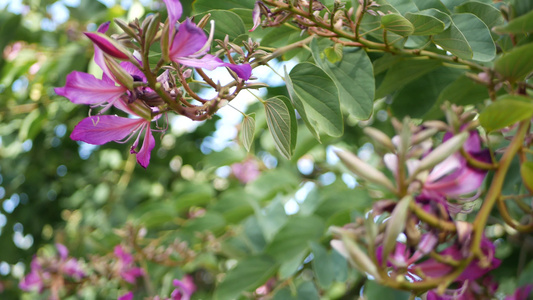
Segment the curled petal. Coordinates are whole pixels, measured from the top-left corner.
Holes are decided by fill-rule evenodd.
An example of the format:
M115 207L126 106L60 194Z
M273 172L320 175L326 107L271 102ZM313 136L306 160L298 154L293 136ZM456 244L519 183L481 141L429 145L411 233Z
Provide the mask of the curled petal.
M203 30L191 21L187 19L180 25L178 30L170 47L169 52L169 58L174 61L180 58L186 57L195 54L199 55L207 53L210 48L206 47L204 53L197 53L200 49L204 48L204 46L208 40L207 36Z
M261 9L260 5L261 1L256 1L252 12L253 27L248 31L251 32L253 31L260 25L261 21Z
M101 116L94 116L85 118L77 124L70 136L72 140L81 141L95 145L102 145L111 141L119 141L124 139L134 131L138 129L146 120L142 119L131 119L122 117L107 115L103 115Z
M67 75L65 86L61 88L55 88L54 90L56 94L68 98L72 103L79 104L93 105L107 103L111 104L121 97L127 90L127 89L121 86L116 86L114 82L110 81L102 80L95 78L93 75L78 71L74 71Z
M220 60L219 58L209 54L208 54L200 58L195 58L181 57L176 59L175 61L183 65L196 68L203 68L209 70L214 70L215 68L224 66L227 64Z
M147 124L146 125L146 132L144 138L143 144L140 150L136 155L138 163L144 168L146 168L150 162L151 152L155 145L155 140L149 127L149 123Z
M111 21L108 21L103 23L98 27L97 32L102 33L106 33L109 28L110 22Z

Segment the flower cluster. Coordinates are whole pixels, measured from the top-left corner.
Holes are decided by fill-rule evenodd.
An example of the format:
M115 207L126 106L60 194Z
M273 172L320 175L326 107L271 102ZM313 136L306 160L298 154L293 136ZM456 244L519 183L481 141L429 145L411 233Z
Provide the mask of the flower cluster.
M65 287L66 281L79 281L84 278L86 274L80 262L76 259L69 256L68 250L63 244L56 243L57 255L52 257L43 257L35 256L31 263L31 271L19 282L19 288L24 291L32 291L40 293L46 290L51 290L50 299L60 299L59 294L60 290Z
M349 152L338 151L338 155L347 167L361 178L379 187L379 194L390 195L389 199L378 200L364 220L331 230L339 237L331 242L332 246L351 261L355 266L373 277L380 283L420 294L425 292L427 299L493 299L499 285L490 277L490 271L499 267L501 261L495 257L495 244L485 235L484 228L457 218L458 213L464 216L472 212L472 202L480 198L483 193L482 187L489 169L493 168L492 157L488 149L484 148L471 113L453 106L447 113L456 121L449 124L439 121L431 121L415 127L408 119L403 122L392 121L398 134L391 139L382 132L372 128L366 128L365 132L379 145L378 149L385 149L382 162L390 172L389 176ZM527 285L516 292L518 299L525 299L531 290ZM433 137L442 131L442 142L435 147ZM358 247L362 242L368 250L368 255Z
M140 24L138 20L130 24L115 20L125 33L115 39L105 35L109 28L110 22L102 24L96 32L88 32L84 34L94 43L94 60L103 72L101 79L87 73L75 71L67 76L65 86L55 89L56 94L68 98L72 103L88 105L93 108L100 107L101 111L96 115L85 118L76 126L71 135L71 139L95 145L101 145L112 141L122 143L134 139L130 152L136 155L138 163L145 168L149 165L151 152L155 145L154 131L165 132L165 127L159 124L161 117L170 112L180 114L195 120L203 120L208 118L218 110L224 102L232 100L240 90L247 88L247 81L251 75L252 68L249 62L256 46L252 43L245 44L249 53L245 54L241 48L226 41L220 42L229 62L225 62L216 55L209 54L214 32L214 22L212 21L209 37L204 31L203 27L207 20L201 20L202 27L189 19L179 22L182 15L182 6L178 0L165 0L169 19L162 25L158 14L149 16ZM219 95L212 99L204 99L198 96L189 85L188 80L194 68L209 86L217 91ZM202 71L226 67L235 81L226 86L218 85ZM155 66L151 62L150 46L157 41L161 44L162 54ZM120 111L126 116L103 115L103 113L112 109ZM131 47L134 51L127 50L127 46ZM236 63L237 59L242 60L240 64ZM201 104L194 104L193 99Z

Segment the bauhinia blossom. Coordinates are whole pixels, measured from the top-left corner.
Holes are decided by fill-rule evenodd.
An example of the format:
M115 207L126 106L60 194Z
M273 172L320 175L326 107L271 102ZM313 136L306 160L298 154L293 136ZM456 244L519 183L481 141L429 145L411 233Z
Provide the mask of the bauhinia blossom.
M118 259L116 266L118 272L121 277L127 282L131 283L135 283L137 277L141 277L144 273L143 269L135 266L133 256L124 250L121 245L117 245L114 250L114 254Z
M208 53L212 39L212 35L214 32L213 24L209 39L203 30L187 18L181 25L176 23L181 16L182 12L182 7L180 1L176 0L164 0L169 14L170 34L169 48L168 55L170 60L183 65L195 68L204 68L208 70L212 70L218 67L227 67L236 73L238 77L244 80L248 80L251 75L252 67L248 64L237 65L223 62L221 59Z
M186 275L182 280L174 279L173 281L173 285L177 288L172 292L171 296L171 300L189 300L191 296L196 290L196 286L194 283L193 279L190 275Z

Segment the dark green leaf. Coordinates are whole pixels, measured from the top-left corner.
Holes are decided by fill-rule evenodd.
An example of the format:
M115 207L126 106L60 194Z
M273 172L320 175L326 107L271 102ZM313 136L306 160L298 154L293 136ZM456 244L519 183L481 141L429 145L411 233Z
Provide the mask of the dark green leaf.
M471 59L473 56L473 51L468 42L465 36L453 21L452 21L447 29L443 32L433 37L434 43L440 46L444 49L450 52L454 55L460 58L465 59Z
M455 8L455 12L460 13L471 13L475 15L485 23L489 29L504 23L504 20L501 12L496 8L492 5L476 1L469 1L465 3L456 7Z
M332 283L335 279L336 274L335 267L332 256L327 251L321 244L314 242L310 243L311 250L313 254L313 259L312 264L313 270L319 284L322 289L327 289Z
M236 13L230 11L218 10L210 10L206 12L194 17L199 20L206 14L211 14L210 20L215 20L215 26L214 39L224 40L225 36L228 35L231 42L239 36L248 33L242 20ZM206 30L210 30L211 22L206 28Z
M217 288L215 292L215 299L223 300L236 299L242 291L252 291L266 282L269 278L275 274L278 264L268 256L264 255L260 255L258 256L252 256L241 260L235 268L229 271L221 284Z
M381 84L377 90L375 97L377 98L381 98L393 92L398 89L402 88L407 84L428 73L439 67L441 63L434 60L428 60L406 59L408 60L403 60L391 66Z
M472 60L480 61L492 61L496 54L496 48L489 29L479 18L472 14L468 13L463 13L461 14L453 15L452 19L454 23L464 36L473 52Z
M505 127L510 126L520 121L531 118L533 115L533 103L531 99L526 97L515 95L506 95L501 97L495 102L492 103L482 111L479 117L480 124L489 132L495 130L501 129Z
M508 24L494 28L495 31L499 33L511 33L515 34L524 33L529 33L533 32L533 11L530 12L515 19L512 19Z
M399 300L405 300L409 299L410 293L408 292L401 291L384 286L377 283L373 280L368 280L365 285L364 290L367 299L376 299Z
M196 0L193 4L193 10L195 14L206 12L213 9L228 10L236 8L244 8L253 9L256 0L228 0L224 1L202 0Z

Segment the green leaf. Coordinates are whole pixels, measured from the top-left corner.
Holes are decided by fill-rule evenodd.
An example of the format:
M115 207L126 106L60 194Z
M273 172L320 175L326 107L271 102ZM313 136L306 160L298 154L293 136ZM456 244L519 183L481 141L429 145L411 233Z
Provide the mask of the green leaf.
M523 163L522 164L520 170L521 175L524 183L529 189L533 189L533 161L527 161Z
M480 124L489 132L495 130L501 129L505 127L510 126L520 121L531 118L533 115L533 103L532 99L526 97L515 95L506 95L501 97L495 102L491 104L482 111L479 117Z
M504 20L501 12L496 8L492 5L476 1L470 1L455 7L455 12L460 13L471 13L475 15L485 23L489 29L504 23Z
M441 106L446 101L461 106L476 104L481 102L489 97L487 89L483 86L471 80L466 75L462 75L443 89L439 95L436 102L433 105L431 109L424 115L424 119L439 119L444 116Z
M215 299L223 300L228 299L236 299L242 291L252 291L266 282L271 277L275 274L278 264L271 258L265 255L260 255L256 256L252 256L241 260L235 268L229 271L221 284L216 288L215 295Z
M522 80L533 71L533 42L520 47L516 48L500 57L495 61L494 66L495 71L511 82L521 81Z
M328 289L331 285L335 279L336 274L334 262L332 256L327 251L325 247L320 244L315 242L311 242L310 247L313 254L312 266L315 276L317 279L318 283L322 289Z
M252 144L253 142L255 131L255 113L251 113L253 114L246 115L243 120L241 127L241 141L246 150L249 152Z
M384 97L398 89L402 88L409 83L434 70L440 66L440 62L433 60L428 60L406 59L393 64L388 71L376 92L375 96L377 99Z
M285 226L280 229L270 244L266 246L265 253L275 258L278 262L283 263L291 260L295 256L308 249L308 242L318 240L322 235L324 231L324 225L322 220L315 216L309 216L303 217L297 216L289 219Z
M372 113L375 87L372 63L364 50L360 49L354 51L353 49L347 49L343 51L343 58L340 62L333 64L328 61L321 60L316 38L310 44L313 56L317 65L329 75L335 83L338 89L341 101L341 105L353 116L359 119L368 119Z
M414 25L414 30L413 35L434 35L443 32L445 28L445 23L437 18L433 16L417 13L408 13L404 16Z
M301 266L303 261L307 254L307 250L303 250L298 254L293 256L290 260L286 261L282 264L281 265L279 269L279 280L283 280L287 279L295 274Z
M384 29L397 34L404 37L412 34L415 29L413 25L409 20L402 16L398 14L388 14L381 17L381 23Z
M225 36L228 35L231 42L239 36L248 33L242 20L236 13L230 11L222 10L210 10L194 17L199 20L205 15L209 13L211 16L210 20L215 20L215 26L214 39L224 40ZM206 30L210 30L211 22L206 28Z
M453 21L452 21L447 29L443 32L433 37L433 42L441 47L447 51L460 58L465 59L472 59L473 55L473 51L468 42L465 36Z
M497 33L510 33L514 34L525 33L529 33L533 32L533 11L530 12L517 18L511 20L508 24L494 28Z
M286 77L287 87L294 105L300 115L317 138L319 132L323 132L331 136L341 136L343 132L343 120L340 108L339 94L336 86L333 80L320 68L313 64L305 62L296 65Z
M450 25L452 23L451 20L450 16L442 11L434 8L428 8L430 9L425 9L420 11L419 14L425 15L437 18L439 20L445 24L445 28L443 29L447 29Z
M465 37L469 45L473 52L473 56L472 59L478 61L492 61L496 54L496 48L489 29L477 16L469 13L461 13L463 14L452 15L452 19L454 23L459 29Z
M263 103L265 107L265 111L267 119L267 125L273 137L276 146L279 151L285 158L290 159L292 155L296 141L296 132L297 128L294 110L283 101L281 97L274 98L270 98Z

